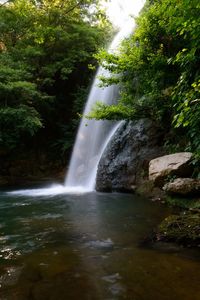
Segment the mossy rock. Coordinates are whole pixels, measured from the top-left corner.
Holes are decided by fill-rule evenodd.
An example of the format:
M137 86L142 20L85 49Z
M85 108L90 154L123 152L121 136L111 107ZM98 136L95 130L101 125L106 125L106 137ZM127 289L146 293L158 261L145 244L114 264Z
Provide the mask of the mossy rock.
M189 197L172 197L169 196L165 197L165 203L169 205L169 206L176 207L188 210L195 210L196 208L197 212L199 208L200 210L200 200L199 198Z
M141 196L143 196L149 198L153 201L160 201L165 200L166 196L164 191L159 188L154 186L153 182L148 180L144 180L138 184L136 189L136 193Z
M189 246L199 246L200 244L200 210L195 210L197 211L191 211L182 213L179 215L172 215L166 218L160 225L158 229L157 236L157 240L166 241L178 242L178 243Z

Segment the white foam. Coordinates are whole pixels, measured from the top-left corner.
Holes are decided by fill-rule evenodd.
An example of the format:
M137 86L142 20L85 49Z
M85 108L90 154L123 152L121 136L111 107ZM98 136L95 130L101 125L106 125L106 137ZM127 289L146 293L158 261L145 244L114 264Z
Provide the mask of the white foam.
M85 187L79 186L74 186L68 187L61 185L55 184L50 186L49 187L37 189L28 189L20 190L9 192L7 192L8 195L31 196L29 197L45 196L52 196L62 194L77 194L77 195L91 192L94 190L83 188Z

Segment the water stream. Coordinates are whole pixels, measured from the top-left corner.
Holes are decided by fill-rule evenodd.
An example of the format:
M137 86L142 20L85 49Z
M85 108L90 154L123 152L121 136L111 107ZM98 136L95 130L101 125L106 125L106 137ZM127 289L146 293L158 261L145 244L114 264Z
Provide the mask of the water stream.
M102 121L90 120L83 118L80 125L76 139L65 184L66 187L71 188L80 189L84 187L86 191L91 191L95 189L95 182L98 164L103 152L112 136L118 127L119 123L108 121ZM90 112L92 108L97 101L109 105L117 102L118 94L118 86L114 85L103 88L99 87L100 83L99 79L101 76L105 77L109 77L109 72L100 67L95 77L83 114L86 115ZM123 40L130 34L133 29L134 22L125 23L123 27L115 37L109 48L109 52L115 52Z
M75 143L68 171L65 182L65 187L70 189L71 191L76 190L94 191L98 164L103 153L108 143L119 126L119 123L108 121L104 121L88 120L83 118L80 124ZM97 72L85 107L83 115L87 115L91 110L95 103L99 101L104 104L109 105L117 102L118 94L118 85L113 85L108 87L102 88L99 86L100 82L99 77L109 77L110 75L108 71L100 67ZM121 30L117 33L108 49L108 52L113 53L117 52L119 47L124 39L130 35L134 28L135 23L130 14L129 8L132 7L134 15L138 15L140 10L143 7L145 0L139 0L134 6L130 6L130 1L118 1L118 4L121 9Z

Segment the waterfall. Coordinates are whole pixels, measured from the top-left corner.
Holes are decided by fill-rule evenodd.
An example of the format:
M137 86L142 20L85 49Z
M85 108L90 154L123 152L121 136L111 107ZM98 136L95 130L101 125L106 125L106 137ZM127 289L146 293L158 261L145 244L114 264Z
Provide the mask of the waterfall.
M67 176L65 182L65 186L72 189L77 188L77 189L82 188L86 189L87 191L91 191L95 189L95 182L98 164L105 148L111 137L119 126L119 122L89 120L83 117L79 127L73 151ZM100 82L99 78L100 76L109 77L109 72L100 67L97 72L89 94L83 114L86 115L90 112L95 103L98 101L108 105L116 103L118 96L118 86L114 85L103 88L99 87ZM134 22L132 20L131 24L126 24L115 37L109 48L108 52L116 52L122 40L130 34L133 29Z
M50 187L38 189L24 190L13 191L7 194L23 195L26 196L51 196L64 193L83 193L95 190L95 183L98 164L103 153L108 143L117 129L120 125L120 122L88 120L84 117L83 117L80 124L77 135L70 162L69 170L68 170L64 186L62 185L55 184ZM114 38L108 50L111 53L116 52L124 39L130 35L134 28L134 20L129 15L131 11L137 16L144 4L145 0L113 0L109 3L112 5L118 5L119 10L111 9L110 13L113 20L120 25L122 29L119 32ZM87 115L97 101L110 105L117 102L119 87L115 85L103 88L99 87L100 82L99 78L100 76L109 77L109 72L100 67L98 70L92 85L86 104L83 115Z

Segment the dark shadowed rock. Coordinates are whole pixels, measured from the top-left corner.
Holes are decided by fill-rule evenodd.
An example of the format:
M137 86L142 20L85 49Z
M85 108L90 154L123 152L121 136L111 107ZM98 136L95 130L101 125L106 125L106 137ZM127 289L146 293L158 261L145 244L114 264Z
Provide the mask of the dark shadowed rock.
M103 154L98 167L96 183L96 187L97 191L134 191L137 184L143 181L148 175L148 166L150 160L163 154L162 144L163 142L163 134L159 128L155 126L153 122L147 119L142 119L138 121L123 122L112 138Z

